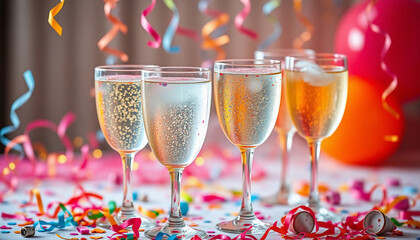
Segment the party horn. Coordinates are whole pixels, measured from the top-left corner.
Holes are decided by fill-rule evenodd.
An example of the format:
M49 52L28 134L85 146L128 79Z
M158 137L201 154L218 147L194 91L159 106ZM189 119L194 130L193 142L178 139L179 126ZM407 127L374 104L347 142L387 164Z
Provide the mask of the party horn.
M295 233L295 234L299 234L303 232L308 233L312 232L312 229L313 231L315 225L315 221L311 214L305 211L300 211L302 212L295 213L292 217L289 226L289 231Z
M391 231L395 229L397 227L396 226L385 214L380 211L376 210L372 210L365 216L363 221L363 225L366 231L366 232L378 235L381 235Z

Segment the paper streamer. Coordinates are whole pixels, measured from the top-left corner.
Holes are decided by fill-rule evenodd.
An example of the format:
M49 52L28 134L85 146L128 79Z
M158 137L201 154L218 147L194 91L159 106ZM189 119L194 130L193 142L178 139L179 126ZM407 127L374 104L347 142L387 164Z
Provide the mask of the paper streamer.
M272 23L274 28L272 33L269 36L269 37L259 44L257 48L259 50L264 50L276 40L280 37L282 30L282 28L279 22L280 21L277 21L275 16L269 15L270 13L280 6L281 2L280 0L270 0L263 5L263 12L267 17L268 21Z
M202 28L201 33L203 40L201 46L203 50L213 50L217 52L216 60L226 59L226 52L221 46L227 44L230 40L229 36L223 35L226 31L226 27L229 20L229 15L223 12L214 10L207 8L212 0L199 0L198 7L200 12L204 13L209 16L214 17L214 19L206 23ZM207 67L211 68L213 63L213 59L208 59L201 63L202 67Z
M374 33L379 34L385 38L385 41L381 53L381 67L383 71L389 75L392 79L392 81L382 94L381 98L384 109L397 119L401 118L400 117L399 113L394 109L386 102L386 98L397 88L398 83L398 79L396 75L389 67L384 61L385 57L389 50L391 46L392 42L390 35L388 33L372 22L370 15L371 11L375 4L376 4L377 0L370 0L365 10L366 16L368 23L369 27Z
M102 211L100 212L107 218L111 225L110 229L115 232L111 237L111 239L115 239L120 237L124 237L127 238L127 234L120 232L129 226L131 226L133 232L135 237L139 239L139 229L141 225L141 219L139 218L133 218L129 219L121 224L122 225L118 225L113 217L109 213Z
M54 7L49 11L49 14L48 21L51 27L61 36L62 34L62 28L54 18L60 11L62 8L64 4L65 0L61 0L61 2Z
M28 101L31 96L32 96L35 84L33 76L31 70L26 70L23 75L27 86L28 86L28 91L25 93L20 97L11 105L10 116L10 117L12 124L11 126L7 126L0 129L0 139L1 143L5 145L6 147L10 142L11 141L4 136L16 130L20 125L20 121L17 115L16 110L19 108ZM21 156L23 156L23 150L21 146L20 145L16 145L12 148L20 152Z
M315 29L314 26L308 18L303 15L302 10L302 0L293 0L294 8L296 15L301 23L305 26L306 30L299 35L293 42L293 44L294 48L298 49L302 49L303 48L303 44L311 39Z
M127 26L121 22L121 21L111 14L111 10L116 7L116 5L119 0L105 0L104 9L105 14L108 19L113 25L113 26L98 42L98 48L102 51L116 56L122 60L123 62L127 62L129 58L128 59L128 55L121 51L113 48L108 47L109 43L115 38L116 34L120 31L125 34L127 33Z
M193 40L198 42L199 40L199 35L195 32L191 30L185 29L180 27L179 24L180 15L178 9L175 4L173 0L163 0L163 1L168 8L172 11L173 15L171 20L165 33L163 37L162 45L165 51L171 53L177 53L181 50L179 46L171 46L175 33L177 32L186 36L193 39Z
M251 10L251 4L250 0L240 0L244 7L241 12L238 13L235 17L235 26L237 29L239 31L251 38L252 38L255 40L259 39L258 38L258 34L256 32L244 27L243 24L249 14Z
M147 15L151 12L152 12L155 6L156 2L156 0L152 0L151 4L142 12L141 17L141 24L147 33L148 32L154 39L154 41L150 41L148 42L148 46L154 48L159 48L161 44L161 40L162 41L159 35L150 24L146 18Z
M73 225L74 226L78 226L78 225L74 220L73 215L67 210L63 204L60 204L60 209L61 207L62 211L58 213L58 222L54 221L47 222L42 220L37 221L32 226L36 228L39 224L40 227L39 232L50 232L54 230L56 228L64 228L64 227ZM65 213L67 213L69 217L65 218L65 217ZM46 225L50 225L47 228Z

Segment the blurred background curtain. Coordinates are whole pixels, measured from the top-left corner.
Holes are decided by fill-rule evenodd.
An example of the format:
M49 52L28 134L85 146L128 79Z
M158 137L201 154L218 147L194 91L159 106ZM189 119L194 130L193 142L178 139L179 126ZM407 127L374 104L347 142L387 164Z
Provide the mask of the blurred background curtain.
M17 111L22 123L17 131L7 136L11 138L23 132L24 128L30 121L41 118L50 120L56 123L69 111L75 112L77 118L74 124L70 127L68 135L73 138L79 135L85 139L88 132L99 129L92 90L94 83L94 66L103 65L109 55L100 51L97 46L98 40L112 27L104 14L104 2L100 0L66 0L62 10L55 18L64 29L61 37L51 28L47 21L49 10L60 2L56 0L3 0L1 6L1 37L1 71L2 75L0 95L0 128L10 124L9 114L11 103L28 90L22 75L28 69L32 70L35 80L35 88L32 98ZM153 40L140 25L140 14L150 4L151 0L120 0L112 13L128 26L128 34L119 33L110 45L127 53L131 64L185 65L198 66L204 61L199 44L182 35L174 35L173 44L181 47L180 53L174 54L165 52L162 48L154 49L147 46L147 42ZM267 1L251 0L252 10L245 22L245 26L258 32L260 38L257 42L237 31L234 25L234 17L244 8L240 0L214 0L209 7L229 13L230 19L227 32L231 40L224 48L227 52L227 58L251 58L259 43L271 33L272 25L262 13L262 6ZM304 44L304 48L311 48L321 52L333 52L335 31L341 17L357 1L347 0L302 0L303 12L315 26L315 31L311 40ZM283 29L280 38L269 47L274 48L291 48L294 39L306 29L297 18L293 6L293 0L284 0L272 14L278 19ZM199 12L197 5L199 0L175 0L180 13L180 26L200 32L203 25L213 18ZM146 17L162 37L173 13L166 7L162 1L158 0L154 11ZM47 131L34 131L31 137L43 142L50 148L63 148L57 139L56 135ZM1 153L5 149L1 146Z

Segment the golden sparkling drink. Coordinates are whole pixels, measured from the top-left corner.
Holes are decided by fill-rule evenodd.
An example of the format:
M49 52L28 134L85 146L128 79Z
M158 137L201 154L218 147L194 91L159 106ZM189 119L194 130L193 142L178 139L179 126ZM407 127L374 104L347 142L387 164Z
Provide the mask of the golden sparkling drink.
M107 141L112 148L117 151L130 152L136 152L142 149L147 144L147 140L144 128L141 101L141 87L139 79L136 80L127 76L128 77L116 77L111 79L107 78L99 79L95 79L96 102L98 117L101 129Z
M342 118L345 108L347 96L347 83L348 73L340 68L328 67L324 67L324 72L303 72L286 70L284 77L285 82L287 103L290 116L298 132L308 140L316 140L325 138L331 135L337 128Z
M245 147L255 147L261 145L268 137L274 127L278 112L280 103L281 89L281 72L275 70L265 69L228 69L230 70L215 71L214 75L215 81L214 89L217 114L223 130L228 139L235 145Z

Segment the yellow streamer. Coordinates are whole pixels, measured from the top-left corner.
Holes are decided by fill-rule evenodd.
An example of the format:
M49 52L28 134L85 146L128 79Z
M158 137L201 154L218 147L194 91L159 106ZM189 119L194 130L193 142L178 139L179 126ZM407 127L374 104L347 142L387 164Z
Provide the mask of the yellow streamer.
M293 42L293 47L297 49L301 49L303 48L303 44L311 39L315 29L314 26L308 18L303 15L302 10L302 0L295 0L293 1L294 5L294 8L296 15L301 23L305 26L306 30L299 35Z
M61 2L54 7L49 11L49 14L48 21L52 28L61 36L62 34L62 28L54 18L60 11L64 4L65 0L61 0Z

